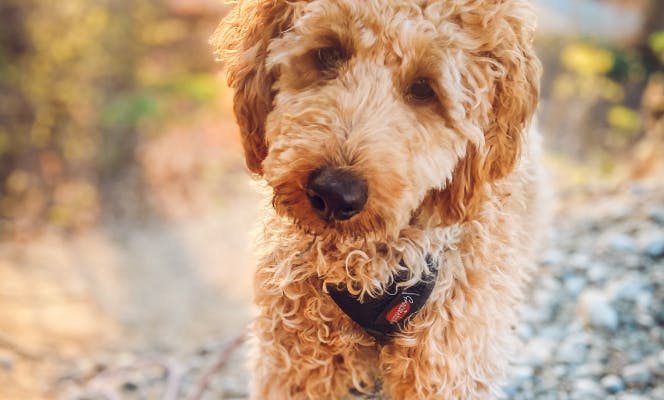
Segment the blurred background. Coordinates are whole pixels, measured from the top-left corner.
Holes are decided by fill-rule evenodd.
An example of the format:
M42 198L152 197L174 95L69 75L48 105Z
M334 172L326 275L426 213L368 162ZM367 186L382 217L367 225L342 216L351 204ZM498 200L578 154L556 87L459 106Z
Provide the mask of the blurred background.
M252 318L250 233L261 203L245 167L231 110L231 97L208 44L208 38L228 8L221 0L65 0L0 0L0 399L103 398L190 398L198 390L211 398L245 398L247 384L240 350L230 368L215 368L216 357ZM528 348L505 388L509 398L664 398L664 235L664 2L655 0L535 0L540 29L536 44L545 67L539 121L547 149L546 161L556 193L556 223L519 330Z

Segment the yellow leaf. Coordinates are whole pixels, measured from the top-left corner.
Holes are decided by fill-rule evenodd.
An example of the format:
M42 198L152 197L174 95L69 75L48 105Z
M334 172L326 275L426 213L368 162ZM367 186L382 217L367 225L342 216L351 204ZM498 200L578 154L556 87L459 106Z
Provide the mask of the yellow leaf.
M608 112L607 118L609 123L612 127L627 131L636 131L640 129L641 125L641 120L639 114L633 110L623 106L613 106Z
M561 56L561 60L564 66L577 73L584 76L603 75L607 73L613 68L615 60L613 54L606 50L594 47L586 43L573 43L566 46L562 51Z

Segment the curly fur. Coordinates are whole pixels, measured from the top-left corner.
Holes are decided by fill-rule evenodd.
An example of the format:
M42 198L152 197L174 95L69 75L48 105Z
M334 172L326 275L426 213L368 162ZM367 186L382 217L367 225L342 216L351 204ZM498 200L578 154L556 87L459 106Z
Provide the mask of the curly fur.
M252 399L348 399L350 389L366 395L378 390L391 399L485 399L495 396L514 343L515 309L528 276L538 223L538 174L535 132L529 126L538 101L540 66L531 45L535 19L526 0L240 0L221 24L213 39L219 58L226 64L249 169L265 182L271 207L266 207L262 233L258 239L259 263L255 279L255 297L260 313L253 326ZM421 312L388 344L379 344L338 309L325 290L326 283L343 283L360 298L380 296L400 269L407 268L413 284L427 272L422 255L433 255L441 264L434 292ZM311 209L304 190L309 174L324 165L347 169L367 180L370 197L362 212L348 221L324 222ZM334 71L320 71L315 60L318 48L339 46L346 56ZM419 103L408 97L408 87L417 78L426 78L435 92L435 101Z

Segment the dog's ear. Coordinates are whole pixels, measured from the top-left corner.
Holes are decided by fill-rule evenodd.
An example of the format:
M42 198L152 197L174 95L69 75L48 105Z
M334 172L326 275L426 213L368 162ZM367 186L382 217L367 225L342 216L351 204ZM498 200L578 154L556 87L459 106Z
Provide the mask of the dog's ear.
M291 26L293 18L293 2L286 0L239 0L218 27L211 40L219 60L223 62L227 72L228 84L234 91L234 112L239 126L245 153L247 167L256 174L262 174L262 162L267 154L267 145L265 141L265 120L272 107L274 94L272 89L275 79L275 72L269 70L266 66L267 51L270 40L279 36Z
M433 190L425 200L422 207L435 207L439 212L442 223L447 224L466 221L479 211L479 206L490 183L507 175L513 170L519 158L525 134L537 107L541 72L541 65L532 46L534 27L533 22L534 16L529 12L524 12L530 9L520 0L493 0L483 4L498 5L496 9L503 16L494 18L488 27L478 22L476 28L483 32L486 43L481 56L491 61L487 74L494 77L488 100L491 106L486 119L489 123L484 128L484 144L469 144L465 156L459 161L451 178L444 190Z
M423 216L438 215L437 223L446 226L451 224L464 222L468 220L479 211L479 206L484 196L487 177L483 177L484 173L482 156L475 145L469 144L465 156L460 159L447 186L442 190L434 190L430 191L414 215L415 220Z
M503 32L509 31L489 54L494 61L499 73L495 81L490 98L492 109L489 126L485 130L485 151L483 163L484 172L490 180L502 178L512 171L520 155L523 138L537 108L539 93L539 84L541 73L541 64L532 47L533 27L530 27L531 21L522 20L529 17L530 13L518 14L520 2L512 7L513 14L504 20Z

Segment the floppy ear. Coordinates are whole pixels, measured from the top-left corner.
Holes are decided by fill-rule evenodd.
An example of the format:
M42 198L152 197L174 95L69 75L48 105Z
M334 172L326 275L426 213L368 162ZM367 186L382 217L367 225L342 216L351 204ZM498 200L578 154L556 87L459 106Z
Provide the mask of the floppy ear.
M486 183L487 179L484 175L482 158L475 145L469 144L464 157L460 159L447 186L442 190L433 190L429 192L419 208L415 213L414 218L417 219L422 215L426 216L437 215L440 220L436 221L444 226L467 221L479 212L479 207L484 197Z
M291 26L293 18L293 9L292 2L285 0L240 0L219 25L211 40L219 60L223 62L227 71L228 84L234 91L234 112L240 129L247 167L256 174L262 174L262 162L268 152L264 134L266 117L271 110L274 94L272 89L275 79L275 73L266 67L267 48L271 39L279 36Z
M499 47L491 51L491 57L502 69L502 73L494 83L494 91L492 95L492 113L489 126L485 131L485 141L484 172L490 180L502 178L512 171L519 158L524 135L530 124L538 104L541 64L532 47L532 32L526 29L516 21L510 25L514 33L512 38L504 40Z
M451 179L444 190L431 191L422 206L438 208L443 223L448 224L465 221L475 215L490 183L507 175L513 170L518 161L524 138L538 103L541 65L532 48L533 30L532 21L534 17L528 12L522 12L529 9L521 0L503 0L493 3L502 6L503 16L487 26L481 25L486 41L481 55L492 61L489 75L494 76L489 98L491 106L484 131L484 144L480 146L469 143L465 156L459 161Z

